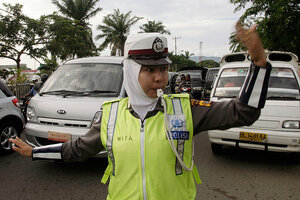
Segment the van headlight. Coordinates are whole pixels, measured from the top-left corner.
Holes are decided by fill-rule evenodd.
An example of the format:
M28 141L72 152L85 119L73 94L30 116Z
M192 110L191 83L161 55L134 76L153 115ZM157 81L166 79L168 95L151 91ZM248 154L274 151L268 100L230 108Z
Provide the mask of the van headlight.
M96 112L94 116L92 122L91 120L91 125L101 120L100 119L102 112L102 108L101 110Z
M293 121L284 121L282 125L282 128L295 129L299 129L300 127L300 121L295 121L297 120Z
M37 118L36 113L34 107L32 107L28 106L27 109L26 115L27 119L27 121L36 122L37 122Z

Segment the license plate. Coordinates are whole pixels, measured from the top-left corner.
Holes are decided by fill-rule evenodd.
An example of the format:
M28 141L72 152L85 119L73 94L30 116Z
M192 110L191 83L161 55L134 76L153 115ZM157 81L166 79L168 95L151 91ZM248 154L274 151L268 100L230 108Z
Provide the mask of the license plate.
M259 133L243 132L241 131L239 135L239 139L244 140L258 142L267 142L267 134Z
M50 140L60 142L65 142L71 140L71 134L67 133L63 133L51 131L48 131L48 140Z

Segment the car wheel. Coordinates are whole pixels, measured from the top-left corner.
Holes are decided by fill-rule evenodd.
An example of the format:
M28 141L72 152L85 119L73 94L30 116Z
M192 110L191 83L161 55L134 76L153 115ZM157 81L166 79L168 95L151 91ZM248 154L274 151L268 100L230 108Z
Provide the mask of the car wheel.
M0 153L7 153L12 152L12 146L10 140L9 142L9 138L18 136L20 138L21 130L16 124L11 121L7 121L0 125Z
M213 154L218 155L220 155L222 152L222 145L214 143L211 143L211 149L213 153Z

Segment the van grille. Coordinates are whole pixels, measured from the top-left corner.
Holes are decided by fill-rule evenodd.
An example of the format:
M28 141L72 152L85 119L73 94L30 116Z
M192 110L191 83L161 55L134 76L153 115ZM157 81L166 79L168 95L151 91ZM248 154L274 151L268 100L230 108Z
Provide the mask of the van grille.
M40 123L43 124L48 125L59 126L74 127L78 127L85 128L89 126L87 124L67 123L60 123L48 121L41 120Z
M68 123L64 124L65 126L70 127L87 127L87 125L83 124L66 124Z
M40 121L41 124L54 125L58 126L59 124L54 122Z

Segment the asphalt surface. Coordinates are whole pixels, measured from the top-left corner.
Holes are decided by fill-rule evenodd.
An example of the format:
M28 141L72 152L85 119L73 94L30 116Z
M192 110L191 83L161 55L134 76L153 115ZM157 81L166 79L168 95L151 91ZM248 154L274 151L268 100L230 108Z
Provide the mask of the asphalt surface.
M300 200L300 164L295 164L291 159L290 155L285 153L277 153L247 150L237 150L233 148L226 148L222 155L217 156L213 155L210 149L210 144L206 133L202 133L196 137L195 144L195 162L200 174L203 183L197 186L197 193L196 200L286 200ZM32 162L30 158L25 158L20 156L13 152L12 154L0 156L0 200L50 200L54 199L71 200L83 200L106 199L107 191L107 185L103 185L100 181L107 164L106 159L91 159L82 163L59 163L42 161L38 162Z

